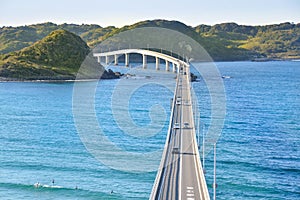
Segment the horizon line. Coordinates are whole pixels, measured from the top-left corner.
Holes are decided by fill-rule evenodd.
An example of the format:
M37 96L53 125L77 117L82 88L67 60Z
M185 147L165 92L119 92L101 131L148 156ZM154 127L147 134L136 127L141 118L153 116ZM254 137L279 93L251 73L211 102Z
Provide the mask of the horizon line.
M230 23L234 23L241 26L263 26L281 24L285 23L296 24L294 25L300 24L300 22L285 21L279 22L266 23L258 24L247 24L239 23L234 21L220 22L212 24L208 23L200 23L197 25L196 26L190 25L184 22L174 19L175 20L163 19L147 19L143 20L137 21L133 23L129 23L124 25L119 26L113 25L109 25L103 26L99 23L91 22L92 23L78 22L55 22L51 21L37 22L31 22L22 24L8 25L0 25L0 28L11 27L15 27L30 26L35 25L48 23L52 23L58 25L66 24L83 25L97 25L103 28L110 27L121 28L125 26L128 26L133 25L140 22L149 21L155 21L159 20L170 21L174 21L182 23L188 26L195 27L202 25L214 26L216 25Z

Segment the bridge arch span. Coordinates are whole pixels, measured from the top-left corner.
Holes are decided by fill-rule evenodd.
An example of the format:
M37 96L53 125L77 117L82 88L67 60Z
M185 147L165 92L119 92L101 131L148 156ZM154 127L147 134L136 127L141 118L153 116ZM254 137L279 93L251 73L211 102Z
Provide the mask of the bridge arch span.
M178 73L181 66L185 67L189 67L189 64L186 62L172 56L150 50L140 49L123 49L121 50L111 51L100 53L93 53L93 56L98 58L98 62L100 63L101 57L105 57L106 59L106 64L110 63L109 62L109 56L114 56L114 63L118 65L118 57L121 55L125 55L125 66L128 67L130 62L129 58L129 54L141 54L143 59L143 68L146 69L147 67L147 56L150 56L155 57L156 61L156 70L160 70L159 65L159 61L160 59L165 60L166 64L166 71L170 71L170 62L172 65L172 71L176 73L177 72Z

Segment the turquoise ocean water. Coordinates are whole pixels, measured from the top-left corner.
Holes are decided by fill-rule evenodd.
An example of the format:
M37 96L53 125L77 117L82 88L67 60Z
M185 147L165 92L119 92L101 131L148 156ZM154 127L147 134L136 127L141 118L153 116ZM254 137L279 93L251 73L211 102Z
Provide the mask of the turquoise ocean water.
M115 170L100 162L86 150L77 133L72 112L72 101L73 83L69 82L64 83L2 82L0 88L0 199L20 199L24 200L37 199L148 199L156 175L156 171L139 173ZM227 62L217 63L220 73L231 78L223 79L227 101L227 110L224 129L217 145L217 199L300 199L300 62L286 62ZM105 80L98 84L95 100L95 107L97 118L101 123L106 136L125 151L140 152L162 150L165 142L166 132L168 128L168 118L160 132L149 138L138 138L126 135L117 126L111 108L111 96L119 80ZM173 95L171 91L160 85L153 83L140 88L131 95L129 106L130 114L135 124L142 126L150 122L149 109L153 104L160 104L169 116L170 112L170 99ZM198 97L201 115L201 125L210 123L210 98L204 83L200 78L200 82L192 83ZM213 169L213 156L211 152L206 158L206 177L209 190L212 195ZM129 79L123 83L130 85L135 84L136 79ZM37 188L32 185L38 182L44 187ZM81 83L84 87L90 83ZM175 82L170 78L169 82Z

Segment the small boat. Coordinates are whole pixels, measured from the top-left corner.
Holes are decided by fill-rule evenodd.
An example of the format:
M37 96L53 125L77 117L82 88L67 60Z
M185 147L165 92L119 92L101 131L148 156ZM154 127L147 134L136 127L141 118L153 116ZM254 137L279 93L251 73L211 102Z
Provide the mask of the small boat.
M230 76L222 76L223 79L230 79L232 77Z

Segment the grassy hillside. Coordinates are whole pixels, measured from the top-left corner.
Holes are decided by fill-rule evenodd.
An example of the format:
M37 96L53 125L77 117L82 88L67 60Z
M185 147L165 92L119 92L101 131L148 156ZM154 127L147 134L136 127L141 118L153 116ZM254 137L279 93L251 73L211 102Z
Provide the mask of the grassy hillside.
M149 27L153 27L164 28L174 30L182 33L190 37L196 41L204 47L214 60L230 61L235 60L248 60L254 57L259 56L256 52L247 49L224 45L224 43L215 38L211 37L207 37L196 32L194 28L177 21L157 20L150 20L146 21L143 21L129 26L125 26L119 29L115 29L111 32L108 33L89 45L94 46L104 40L114 35L124 31L131 30L136 28ZM161 38L157 38L158 40ZM162 43L165 41L161 41Z
M46 37L30 46L18 51L2 55L0 63L0 77L6 77L20 79L74 79L81 64L90 50L86 43L78 36L70 32L63 30L57 30L52 32Z
M211 40L217 41L227 47L230 48L246 49L258 53L261 57L276 58L300 58L300 24L296 24L286 23L270 25L262 26L248 26L240 25L233 23L225 23L223 24L218 24L213 26L201 25L195 27L195 31L202 36L207 38Z
M109 32L110 32L116 28L112 27L103 28L98 25L89 25L81 24L83 25L69 24L63 24L59 25L52 23L48 22L48 23L37 24L33 25L16 27L4 27L0 28L0 54L3 54L11 52L20 50L25 47L27 47L40 40L55 30L61 29L66 30L75 34L81 37L84 41L89 42L93 41L99 38Z
M104 28L98 25L89 25L63 24L59 25L51 23L44 23L27 26L13 27L4 27L0 28L0 54L18 51L33 44L46 36L51 32L58 29L63 29L73 33L81 37L88 45L91 48L95 46L107 38L123 31L141 27L160 27L175 30L184 33L200 43L216 61L239 60L248 60L262 57L275 58L300 58L300 24L296 24L286 23L262 26L251 26L239 25L235 23L225 23L212 26L206 25L200 25L196 27L188 26L178 21L156 20L149 20L140 22L120 28L117 28L112 26Z

